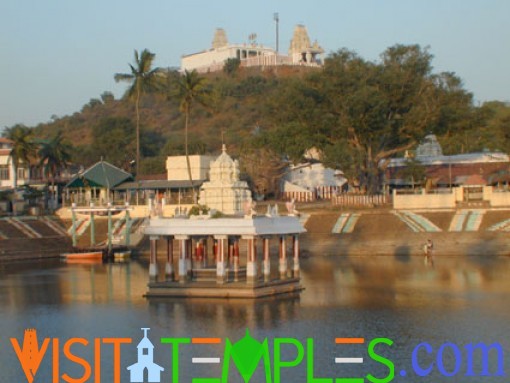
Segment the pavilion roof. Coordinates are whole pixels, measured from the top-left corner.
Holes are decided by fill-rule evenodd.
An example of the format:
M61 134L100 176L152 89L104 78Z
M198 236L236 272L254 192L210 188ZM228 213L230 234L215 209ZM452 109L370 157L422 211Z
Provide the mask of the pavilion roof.
M185 236L233 235L244 236L285 235L297 234L306 232L302 225L297 217L289 216L256 216L252 218L216 218L198 217L192 218L151 218L149 225L145 228L144 233L148 235Z
M79 173L72 178L66 186L66 188L93 187L112 189L123 182L134 180L133 176L129 173L105 161L100 161L84 171Z

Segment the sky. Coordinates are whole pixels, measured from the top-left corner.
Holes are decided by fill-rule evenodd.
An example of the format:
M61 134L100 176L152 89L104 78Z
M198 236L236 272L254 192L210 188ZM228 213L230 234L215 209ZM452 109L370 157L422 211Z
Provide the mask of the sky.
M376 61L385 49L396 44L420 44L434 55L434 72L454 72L463 80L465 88L474 94L475 103L493 100L510 101L510 0L259 0L255 1L235 0L143 0L0 0L0 130L18 123L30 126L79 111L92 98L97 98L105 91L111 91L117 98L122 96L127 85L115 82L113 77L116 72L129 73L129 63L133 62L133 51L147 49L156 54L155 67L179 67L181 56L210 48L215 28L225 28L230 43L245 43L251 33L257 33L257 43L272 47L276 46L274 12L279 14L279 44L281 53L287 51L296 23L305 25L312 41L317 40L327 54L347 47L366 59Z

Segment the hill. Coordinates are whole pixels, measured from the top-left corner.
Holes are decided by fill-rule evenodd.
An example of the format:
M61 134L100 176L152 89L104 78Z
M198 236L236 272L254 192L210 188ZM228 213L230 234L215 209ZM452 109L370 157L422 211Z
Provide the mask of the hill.
M472 94L463 87L462 80L452 72L434 73L432 62L433 54L417 45L396 45L383 52L380 63L365 60L354 52L343 49L328 56L323 69L299 67L231 68L226 72L204 74L211 97L206 107L193 102L189 126L190 154L217 153L223 141L229 146L229 153L239 158L248 179L257 188L274 191L287 159L296 163L300 161L307 150L314 147L321 153L321 160L328 166L342 170L349 181L368 193L380 192L384 169L390 158L402 156L414 148L428 133L435 133L445 154L469 153L486 149L509 151L510 107L502 102L490 102L475 107ZM73 145L73 162L85 165L104 159L129 171L135 157L135 104L128 99L115 100L111 93L106 92L92 100L77 113L37 126L37 134L42 138L53 136L60 130ZM175 96L181 74L170 70L159 70L159 89L143 95L140 104L140 144L143 161L139 163L141 174L164 173L165 156L184 154L184 119L180 109L180 100Z
M206 107L195 105L192 111L190 127L190 152L194 154L199 153L215 153L221 147L222 137L229 146L229 151L237 155L241 144L260 126L271 126L273 120L267 111L267 106L279 83L286 78L295 78L309 72L310 68L290 67L282 67L263 70L259 68L239 68L234 75L228 75L222 72L204 74L214 95L213 105ZM36 135L42 138L50 137L60 130L73 146L73 161L87 166L102 158L124 168L134 156L134 146L130 144L134 139L129 131L135 118L135 104L126 98L115 100L110 92L105 92L98 98L94 98L79 111L70 116L56 117L49 123L41 124L36 127ZM140 105L141 139L142 152L145 158L144 165L144 173L163 171L164 162L162 159L168 155L184 154L184 118L179 109L179 101L170 94L172 87L178 76L176 72L163 73L161 82L168 85L142 97ZM115 121L123 121L121 131L117 133ZM113 145L104 145L104 140L112 141Z

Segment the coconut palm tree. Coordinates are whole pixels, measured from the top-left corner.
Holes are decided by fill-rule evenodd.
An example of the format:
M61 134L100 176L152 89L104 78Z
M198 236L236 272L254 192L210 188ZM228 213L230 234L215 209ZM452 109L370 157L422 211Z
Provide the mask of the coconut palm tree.
M139 56L137 49L135 50L134 55L135 60L134 65L129 64L131 73L117 73L113 76L116 82L123 81L132 83L131 84L126 93L127 97L135 101L136 121L136 174L139 175L140 165L140 114L139 107L140 99L143 93L155 88L157 80L156 75L158 68L151 69L155 55L146 49L144 49Z
M40 160L40 165L42 168L46 177L50 178L53 186L56 177L61 169L68 166L70 159L70 146L64 142L64 137L62 136L62 132L58 132L55 137L48 141L42 143L38 152L38 156Z
M180 77L177 83L177 97L180 101L180 110L185 116L185 152L188 174L193 194L194 203L196 200L196 194L194 189L189 156L188 134L188 130L192 106L196 103L206 106L210 104L211 101L210 96L211 94L205 78L200 76L196 70L190 72L186 70Z
M30 163L30 159L34 156L37 147L33 140L33 130L21 124L18 124L6 129L3 133L4 137L12 141L11 159L14 169L14 173L13 177L14 181L14 187L17 187L18 178L17 176L19 166L23 163L28 164Z
M40 160L39 164L42 168L45 175L47 177L51 180L51 188L55 194L53 200L56 208L58 200L58 192L55 188L55 179L61 169L66 168L69 163L70 157L71 157L69 153L70 149L68 145L64 141L62 134L62 132L58 132L55 137L48 141L42 143L38 152L38 156Z

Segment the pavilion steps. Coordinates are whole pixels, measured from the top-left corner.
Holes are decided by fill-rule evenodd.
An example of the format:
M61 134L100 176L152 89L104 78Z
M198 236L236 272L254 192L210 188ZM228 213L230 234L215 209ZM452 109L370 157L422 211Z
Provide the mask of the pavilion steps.
M212 281L210 282L216 281L216 268L212 267L205 268L193 268L193 275L192 280L195 281ZM236 274L233 268L229 268L226 272L226 279L229 281L235 281ZM246 268L240 267L237 273L237 280L246 280Z

